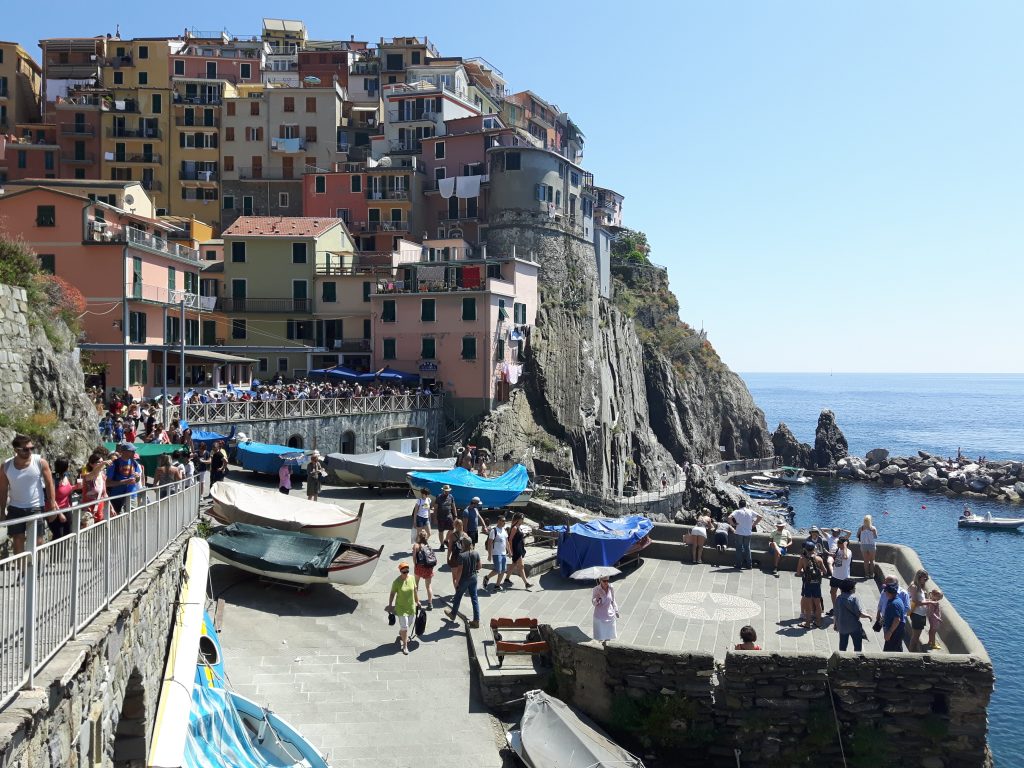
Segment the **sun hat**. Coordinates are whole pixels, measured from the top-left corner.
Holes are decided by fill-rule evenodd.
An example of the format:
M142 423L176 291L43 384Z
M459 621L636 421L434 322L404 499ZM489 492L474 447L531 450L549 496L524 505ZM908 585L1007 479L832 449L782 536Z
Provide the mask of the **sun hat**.
M451 490L451 486L447 484L446 484L441 487L441 491L448 492L452 491Z
M817 532L820 533L820 529L816 526L812 526L809 531L811 533Z
M835 527L831 529L832 534L841 533L842 529L838 527Z
M471 498L471 503L482 503L480 497L476 496L475 496Z
M400 571L404 569L409 569L410 567L408 563L403 561L399 563L398 568Z
M117 446L117 451L128 451L135 452L136 448L134 444L126 441L121 441Z

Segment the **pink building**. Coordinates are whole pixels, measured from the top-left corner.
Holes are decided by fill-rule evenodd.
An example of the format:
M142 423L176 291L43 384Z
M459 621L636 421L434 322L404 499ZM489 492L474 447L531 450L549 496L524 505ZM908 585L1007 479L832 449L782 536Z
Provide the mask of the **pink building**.
M56 140L56 126L51 124L25 123L18 124L13 132L7 136L5 152L0 155L0 182L36 178L58 178L60 174L60 149Z
M529 255L521 253L493 254L459 240L427 240L423 245L420 262L399 264L394 277L378 278L370 295L375 365L388 365L407 372L419 372L424 383L439 383L451 398L457 419L470 419L507 400L509 391L521 378L520 351L536 319L538 263Z
M170 241L176 229L165 221L138 215L104 200L127 198L123 187L130 186L135 207L145 208L139 183L108 181L38 180L38 185L18 186L0 197L0 228L10 235L22 237L34 249L45 271L58 275L82 292L88 304L83 321L85 341L80 345L103 370L103 385L107 390L126 389L137 397L162 392L164 381L164 348L169 349L166 371L169 392L180 383L180 347L183 332L186 349L184 386L215 386L234 374L237 384L249 381L249 360L198 349L201 324L214 304L199 300L199 251ZM181 315L184 302L184 329Z

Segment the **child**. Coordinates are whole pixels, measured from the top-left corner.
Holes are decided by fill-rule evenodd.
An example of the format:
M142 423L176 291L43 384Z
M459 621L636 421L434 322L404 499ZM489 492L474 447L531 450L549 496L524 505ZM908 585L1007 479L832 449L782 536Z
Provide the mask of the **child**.
M930 650L941 650L942 646L937 641L937 633L943 621L940 603L944 596L942 592L937 589L932 589L928 595L929 600L924 602L928 607L928 612L927 616L929 627L929 631L928 646Z
M741 643L735 645L735 650L761 650L760 646L756 644L757 636L756 631L751 625L747 625L741 628L740 633Z

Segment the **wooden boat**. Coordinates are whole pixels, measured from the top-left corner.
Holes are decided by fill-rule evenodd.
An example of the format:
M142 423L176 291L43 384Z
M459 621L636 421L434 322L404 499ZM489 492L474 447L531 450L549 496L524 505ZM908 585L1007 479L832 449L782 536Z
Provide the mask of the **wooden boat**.
M1012 518L975 516L969 517L960 517L958 520L958 527L963 528L971 528L987 530L1017 530L1024 525L1024 518Z
M425 472L446 472L454 469L456 459L431 459L412 454L388 450L379 450L371 453L353 454L331 453L326 456L325 465L338 481L345 484L373 486L396 485L407 485L407 473L412 471Z
M212 485L211 492L213 503L210 514L221 523L229 524L238 522L290 531L297 531L311 535L328 538L341 538L352 542L356 541L363 513L363 504L357 514L335 504L308 500L304 497L287 495L229 481L221 481Z
M358 586L366 583L372 576L383 550L383 546L376 550L351 543L343 539L315 537L299 532L286 531L240 523L234 523L218 529L208 539L212 557L242 570L274 580L300 584L328 583Z
M643 768L642 761L616 744L594 724L574 711L563 702L537 689L525 694L525 707L519 728L508 732L507 739L510 747L528 768L549 768L553 766L576 766L585 767L606 766L620 768Z

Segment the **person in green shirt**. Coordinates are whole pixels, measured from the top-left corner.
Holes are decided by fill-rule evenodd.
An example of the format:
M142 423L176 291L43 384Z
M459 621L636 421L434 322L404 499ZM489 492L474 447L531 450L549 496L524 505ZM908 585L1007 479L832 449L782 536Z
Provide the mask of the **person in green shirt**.
M410 573L410 567L408 563L402 561L399 565L400 576L393 581L388 603L386 610L397 617L400 633L398 640L400 642L403 655L409 655L408 645L409 629L413 624L415 617L416 607L419 603L417 586L414 578Z
M778 567L781 557L785 555L788 547L792 545L792 538L790 533L787 529L785 523L780 521L776 523L776 528L774 532L770 534L769 551L774 555L773 574L777 576L778 572Z

